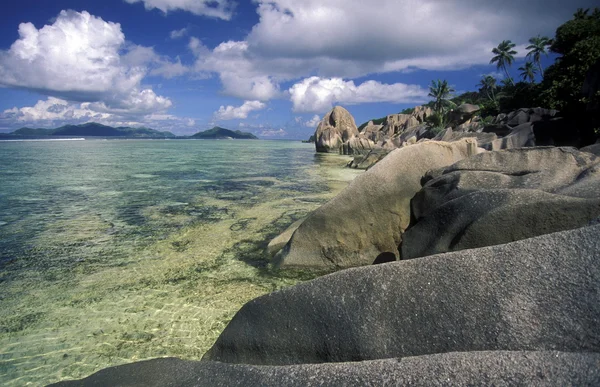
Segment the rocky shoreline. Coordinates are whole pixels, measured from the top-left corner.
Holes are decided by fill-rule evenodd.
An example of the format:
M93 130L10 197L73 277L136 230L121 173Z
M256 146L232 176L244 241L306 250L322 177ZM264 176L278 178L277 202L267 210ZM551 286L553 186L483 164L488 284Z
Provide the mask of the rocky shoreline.
M454 113L453 126L435 134L423 123L429 111L421 106L410 115L391 115L383 125L368 124L359 133L351 115L339 106L326 115L315 133L317 151L358 155L351 167L369 161L368 170L356 178L344 191L275 238L268 249L277 268L335 271L331 274L254 299L241 308L200 363L167 358L108 368L79 381L62 382L55 385L180 385L184 386L253 385L340 385L555 384L600 385L600 183L600 159L597 145L579 149L567 145L582 145L575 136L565 136L556 127L567 123L554 111L526 108L497 118L487 126L473 119L474 106L461 106Z

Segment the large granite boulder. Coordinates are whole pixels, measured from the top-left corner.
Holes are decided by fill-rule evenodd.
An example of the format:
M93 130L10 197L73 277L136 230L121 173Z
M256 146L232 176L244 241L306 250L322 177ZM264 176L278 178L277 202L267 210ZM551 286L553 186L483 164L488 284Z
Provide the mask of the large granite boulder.
M419 125L420 123L413 115L409 114L393 114L387 116L386 120L382 129L386 133L391 133L392 135L396 135L400 134L406 130L415 126Z
M361 133L357 136L352 138L343 144L343 153L346 155L366 155L370 151L375 148L375 143Z
M600 264L600 224L592 226L550 234L497 246L492 246L340 271L302 284L260 297L246 304L235 316L203 359L231 363L281 365L292 364L358 361L454 352L489 351L539 351L600 352Z
M374 386L397 385L425 386L470 385L600 385L600 355L595 353L571 353L552 351L539 352L529 351L484 351L480 352L451 353L359 362L292 365L286 366L264 366L188 361L171 358L157 359L108 368L79 381L70 381L51 385L56 387L97 386L162 387L166 386L193 387L223 387L340 386Z
M511 127L515 127L527 123L553 119L558 114L558 110L541 108L522 108L507 114L499 114L494 121L494 124L507 125Z
M536 146L536 136L535 136L533 123L524 123L511 129L509 134L503 137L498 138L482 145L485 149L494 151L506 149L513 149L527 147L532 147Z
M317 152L342 153L343 149L343 144L359 134L354 118L347 110L340 106L336 106L327 114L319 124L315 133L315 143Z
M361 133L362 134L367 138L372 141L376 143L383 139L386 135L386 134L382 132L383 125L377 125L372 122L374 121L369 121L369 122L363 129Z
M404 234L401 249L402 260L445 252L506 243L539 235L583 226L600 215L600 157L570 148L528 148L524 149L483 153L439 171L433 171L424 177L425 184L412 200L413 223Z
M426 106L417 106L411 114L413 117L417 119L419 123L423 123L426 122L427 118L434 114L433 110L430 107Z
M499 138L493 133L463 132L462 131L456 132L451 129L453 128L446 128L436 135L432 140L450 142L458 140L465 138L475 138L477 141L479 147L486 147L491 148L490 144Z
M306 267L324 269L335 269L372 264L380 253L389 252L398 256L398 247L403 230L407 227L410 221L410 200L421 188L420 180L429 169L445 167L479 152L474 139L465 139L454 143L427 142L394 150L378 163L363 174L354 179L349 186L333 199L310 214L294 233L290 241L275 258L275 263L281 267Z
M448 118L451 123L456 126L463 124L472 119L475 114L480 111L480 107L478 105L468 104L462 104L457 107L449 112L448 113Z

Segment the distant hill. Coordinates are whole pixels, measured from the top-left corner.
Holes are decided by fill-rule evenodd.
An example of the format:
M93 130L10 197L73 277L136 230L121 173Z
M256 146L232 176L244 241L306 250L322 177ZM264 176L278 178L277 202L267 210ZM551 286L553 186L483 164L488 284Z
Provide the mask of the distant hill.
M191 136L191 138L204 139L230 139L228 138L237 139L259 139L251 133L246 132L242 132L238 130L234 131L220 127L212 127L214 128L201 132L197 133Z
M58 136L81 136L118 137L153 138L172 138L176 137L173 133L166 131L159 131L143 127L138 128L126 127L118 127L116 128L96 123L89 123L80 125L67 125L54 129L28 128L27 127L21 128L8 135L15 137L35 137Z

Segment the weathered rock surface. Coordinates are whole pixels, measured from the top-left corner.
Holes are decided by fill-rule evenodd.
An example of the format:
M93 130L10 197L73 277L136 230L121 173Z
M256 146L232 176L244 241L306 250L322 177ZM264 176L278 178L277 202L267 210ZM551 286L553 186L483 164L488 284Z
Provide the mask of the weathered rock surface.
M347 110L340 106L337 106L326 115L318 126L315 135L316 142L315 143L317 152L342 153L343 144L348 141L359 133L352 115Z
M480 107L478 105L468 104L460 104L457 108L453 110L448 113L448 117L451 123L456 126L465 123L473 117L476 113L480 111Z
M536 146L536 138L534 132L533 123L524 123L512 129L509 134L504 137L498 138L486 144L481 144L485 149L494 151L506 149L513 149L525 147L532 147Z
M424 355L438 353L498 350L521 351L535 351L600 352L600 264L600 224L536 237L507 244L460 251L410 260L345 270L255 299L244 306L236 315L203 359L223 362L273 365L354 361Z
M552 109L534 108L524 108L505 114L498 115L494 121L494 124L509 125L507 126L515 127L527 123L545 120L549 120L557 115L558 111Z
M538 352L489 351L468 353L452 353L348 363L309 364L284 366L260 366L188 361L170 358L158 359L109 368L98 372L83 380L58 383L54 386L132 386L148 387L179 386L183 387L254 386L276 387L287 386L376 386L399 385L424 386L469 385L600 385L600 355L592 353Z
M376 125L372 122L374 121L369 121L369 123L363 129L361 133L367 138L376 143L381 140L385 137L385 134L381 131L383 127L383 125Z
M375 147L375 143L361 134L359 135L350 139L350 140L343 144L343 153L347 155L361 155L366 154Z
M454 132L450 127L441 131L433 140L450 142L458 140L465 138L475 138L477 141L479 147L483 147L486 146L491 147L491 143L496 140L497 140L497 136L493 133L462 132Z
M270 241L267 247L267 251L270 256L274 256L278 252L288 243L291 238L293 234L302 223L305 219L300 219L291 224L285 231Z
M410 223L410 200L421 188L420 179L429 169L447 166L478 152L476 142L470 138L451 143L427 142L395 150L366 172L358 177L344 190L333 199L310 214L293 235L290 241L276 257L275 263L281 267L307 267L327 269L336 269L371 264L381 252L390 252L398 256L398 246L402 232Z
M424 178L427 182L421 191L414 196L412 203L413 224L404 234L401 250L402 260L445 252L501 244L540 235L584 226L600 215L600 158L571 148L550 148L546 147L483 153L439 171L433 171Z
M416 118L409 114L393 114L387 116L384 126L383 131L387 133L396 134L400 134L409 128L419 125L419 122Z

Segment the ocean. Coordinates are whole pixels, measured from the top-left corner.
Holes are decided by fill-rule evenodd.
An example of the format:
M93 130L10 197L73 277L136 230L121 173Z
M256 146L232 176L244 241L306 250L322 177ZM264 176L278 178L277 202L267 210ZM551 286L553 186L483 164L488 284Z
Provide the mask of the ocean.
M281 272L271 267L265 249L269 240L343 189L359 172L343 167L349 159L338 155L315 154L314 145L291 141L220 140L0 141L0 386L43 385L61 380L84 377L104 367L157 357L175 356L185 359L199 359L212 344L238 309L246 302L258 296L315 277L315 272Z

